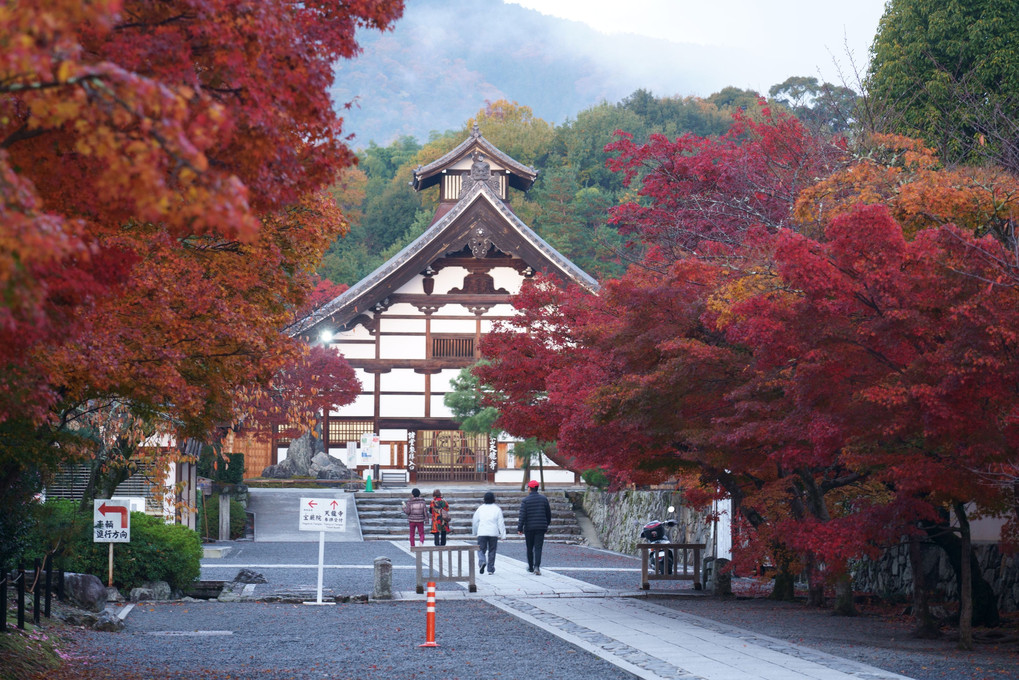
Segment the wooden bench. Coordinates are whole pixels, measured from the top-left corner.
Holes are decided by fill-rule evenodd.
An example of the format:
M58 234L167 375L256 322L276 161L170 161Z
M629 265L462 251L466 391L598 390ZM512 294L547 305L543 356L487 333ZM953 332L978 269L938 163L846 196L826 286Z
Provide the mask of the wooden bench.
M641 555L641 588L647 591L650 587L650 580L689 580L694 581L694 588L699 591L702 586L699 578L702 552L706 549L706 544L676 543L643 543L636 545ZM657 569L653 569L649 566L655 561L654 555L660 551L666 551L665 563L668 564L670 554L673 558L672 562L673 566L672 573L659 573ZM692 572L688 569L692 565Z
M446 546L416 546L410 549L416 558L416 592L423 595L425 584L429 582L467 582L469 592L476 592L475 555L477 545L448 545Z

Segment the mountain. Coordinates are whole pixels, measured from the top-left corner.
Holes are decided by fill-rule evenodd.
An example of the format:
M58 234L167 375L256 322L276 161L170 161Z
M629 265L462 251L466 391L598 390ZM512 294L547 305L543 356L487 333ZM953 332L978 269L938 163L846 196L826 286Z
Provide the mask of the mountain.
M711 66L722 61L722 49L628 35L604 35L581 23L556 18L498 0L409 0L405 14L392 32L360 31L363 54L338 66L332 96L337 108L343 110L345 131L353 135L352 146L363 149L371 141L384 145L405 134L426 142L430 133L458 128L489 101L505 99L531 107L535 115L556 124L603 100L615 103L641 87L661 96L705 95L727 84Z

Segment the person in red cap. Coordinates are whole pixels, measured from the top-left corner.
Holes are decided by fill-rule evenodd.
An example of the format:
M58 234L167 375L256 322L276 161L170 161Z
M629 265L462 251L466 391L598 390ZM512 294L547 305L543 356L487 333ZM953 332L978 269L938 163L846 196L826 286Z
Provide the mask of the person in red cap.
M517 529L517 533L524 535L525 539L528 567L528 571L540 576L541 557L545 534L551 522L551 511L548 499L539 493L539 481L531 480L528 484L531 492L521 501Z

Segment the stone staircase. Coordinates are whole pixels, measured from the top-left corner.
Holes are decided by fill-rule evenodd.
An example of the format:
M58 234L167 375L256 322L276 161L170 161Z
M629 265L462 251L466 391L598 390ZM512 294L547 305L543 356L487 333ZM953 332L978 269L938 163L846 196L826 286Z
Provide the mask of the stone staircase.
M383 490L372 492L356 492L355 497L356 507L364 540L408 540L408 521L402 510L402 502L410 497L409 487L398 490ZM483 494L490 489L496 494L496 502L502 509L506 520L507 540L524 540L516 534L519 505L526 493L514 490L480 488L476 490L452 490L445 492L443 497L450 507L452 533L448 537L458 540L471 538L471 520L476 509L483 501ZM546 541L565 543L583 543L581 529L571 503L562 490L549 490L543 494L549 499L552 512L552 524L546 536ZM426 545L432 544L428 523L425 524ZM431 501L430 493L422 488L422 496Z

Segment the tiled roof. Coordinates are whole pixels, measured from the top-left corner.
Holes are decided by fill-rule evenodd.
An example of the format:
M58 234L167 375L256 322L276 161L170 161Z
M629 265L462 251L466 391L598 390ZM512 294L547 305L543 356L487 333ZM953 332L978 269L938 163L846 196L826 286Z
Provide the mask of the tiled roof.
M545 259L545 263L527 263L531 265L550 265L569 280L593 292L599 288L597 281L552 247L517 217L486 183L478 182L468 189L455 205L437 220L420 236L385 263L352 287L301 321L291 329L291 335L296 336L305 333L327 319L333 318L333 323L344 324L384 299L387 295L419 272L418 268L411 272L404 271L410 263L424 256L430 257L429 263L444 256L448 249L444 234L453 227L457 219L476 201L487 200L521 238Z
M414 172L413 186L415 190L420 190L434 184L438 181L436 176L444 169L454 164L466 156L475 146L503 167L509 170L511 174L510 185L525 191L532 185L538 174L537 170L520 163L497 148L483 136L475 122L471 135L452 150L426 166L419 166Z

